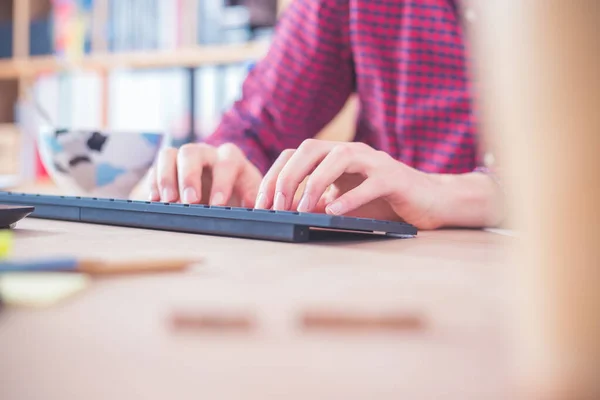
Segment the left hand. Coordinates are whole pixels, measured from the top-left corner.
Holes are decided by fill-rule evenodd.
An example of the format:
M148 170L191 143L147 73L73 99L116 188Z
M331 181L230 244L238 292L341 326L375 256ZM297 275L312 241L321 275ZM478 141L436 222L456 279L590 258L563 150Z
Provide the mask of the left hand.
M416 170L392 158L389 154L374 149L363 143L351 143L333 142L310 139L305 141L295 150L287 150L282 153L262 180L255 208L308 212L324 212L334 215L347 215L359 217L389 220L401 220L412 224L421 229L435 229L441 226L435 213L437 183L427 174ZM307 178L305 188L298 204L293 200L300 185Z

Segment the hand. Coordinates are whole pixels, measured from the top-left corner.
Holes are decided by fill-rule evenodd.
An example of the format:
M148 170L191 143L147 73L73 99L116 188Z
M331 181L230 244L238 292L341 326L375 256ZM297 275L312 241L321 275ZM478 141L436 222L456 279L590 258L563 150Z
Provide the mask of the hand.
M248 160L240 149L232 144L226 144L216 147L201 143L185 144L178 150L174 148L163 149L159 155L156 165L152 167L149 176L150 201L179 202L190 204L202 204L240 206L252 206L255 201L257 192L262 176L258 169Z
M436 180L429 175L416 170L394 159L388 154L374 149L362 143L349 143L331 142L311 139L302 143L297 150L287 150L282 153L265 176L261 183L255 208L272 208L276 210L297 210L301 212L324 212L334 215L349 215L369 218L406 221L422 229L436 229L440 224L434 212L436 203ZM299 186L307 177L306 183L301 199L296 206L294 196Z

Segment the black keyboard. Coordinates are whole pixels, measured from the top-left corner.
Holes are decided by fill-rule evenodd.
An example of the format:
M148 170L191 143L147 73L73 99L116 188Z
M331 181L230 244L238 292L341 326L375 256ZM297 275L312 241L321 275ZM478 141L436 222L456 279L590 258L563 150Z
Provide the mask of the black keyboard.
M417 228L406 223L312 213L306 213L245 208L138 201L121 199L45 195L8 192L0 192L0 204L30 206L35 208L29 217L38 218L171 231L258 239L293 242L309 242L311 229L358 232L399 237L413 237L417 235Z

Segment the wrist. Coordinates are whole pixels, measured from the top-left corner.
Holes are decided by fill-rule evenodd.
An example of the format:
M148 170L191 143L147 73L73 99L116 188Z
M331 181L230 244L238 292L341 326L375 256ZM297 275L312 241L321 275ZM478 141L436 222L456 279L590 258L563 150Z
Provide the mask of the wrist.
M437 199L434 213L441 227L484 228L497 226L502 222L504 213L503 206L503 196L497 182L489 176L479 171L465 174L456 175L444 174L432 175L432 179L436 182Z

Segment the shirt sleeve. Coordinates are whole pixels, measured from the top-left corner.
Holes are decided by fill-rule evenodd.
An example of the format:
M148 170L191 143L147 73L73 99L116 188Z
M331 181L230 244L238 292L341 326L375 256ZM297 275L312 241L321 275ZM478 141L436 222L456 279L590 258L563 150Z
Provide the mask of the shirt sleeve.
M348 0L294 0L279 19L273 41L267 54L249 73L243 84L241 97L223 116L216 130L203 141L210 144L218 145L228 142L236 144L264 174L281 152L287 148L295 148L306 139L315 136L340 111L355 87L355 78L349 42L349 11Z

